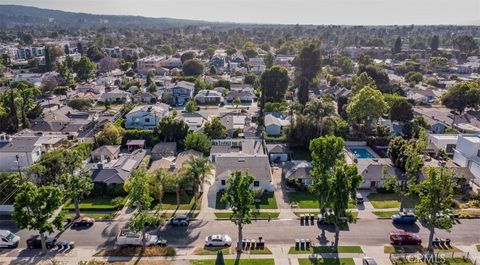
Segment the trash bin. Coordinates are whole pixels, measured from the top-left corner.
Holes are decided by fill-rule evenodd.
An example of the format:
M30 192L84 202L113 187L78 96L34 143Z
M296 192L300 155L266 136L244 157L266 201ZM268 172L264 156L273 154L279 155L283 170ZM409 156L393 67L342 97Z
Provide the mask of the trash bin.
M447 247L449 247L450 249L451 245L451 240L450 239L446 239L445 244L446 242Z
M303 250L305 249L305 241L306 240L302 239L300 241L300 249Z
M63 246L64 249L68 249L69 247L69 242L68 241L64 241L62 242Z
M296 250L298 250L300 246L300 240L299 239L295 239L295 246Z
M300 219L301 225L304 221L305 215L303 214L301 214Z
M73 241L71 241L69 245L70 249L74 249L75 245L75 242Z
M306 249L310 249L310 247L311 243L309 239L307 239L306 242Z
M312 214L310 214L310 216L311 224L314 225L315 219L314 215Z

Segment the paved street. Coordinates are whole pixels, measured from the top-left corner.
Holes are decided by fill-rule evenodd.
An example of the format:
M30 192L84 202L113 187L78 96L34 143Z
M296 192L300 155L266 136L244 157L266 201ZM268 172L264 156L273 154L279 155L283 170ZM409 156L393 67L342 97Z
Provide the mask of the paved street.
M301 226L298 220L272 220L271 222L265 221L255 221L244 228L244 237L249 238L256 238L262 235L270 244L293 244L295 238L308 238L316 243L329 244L333 238L333 227L326 226L326 238L319 240L320 228L315 225ZM351 224L348 231L341 231L340 238L340 244L345 245L353 244L358 245L383 245L389 243L388 232L395 230L402 230L414 232L418 232L425 243L428 237L428 230L420 225L406 226L393 226L390 220L360 220L355 224ZM218 233L226 233L236 239L236 227L229 221L203 221L199 220L191 223L188 228L183 228L166 226L161 228L161 236L167 239L170 245L181 247L191 247L201 245L206 235ZM103 247L113 245L116 236L122 227L126 227L126 222L97 222L92 228L85 230L66 229L58 238L76 241L77 246L92 247ZM441 230L437 231L437 237L450 238L454 244L463 245L470 245L480 242L480 233L475 233L480 226L480 219L464 219L461 225L455 225L450 233ZM25 247L25 239L30 235L36 233L31 231L17 231L14 224L9 221L1 221L0 226L4 229L8 229L20 235L22 239L20 247Z

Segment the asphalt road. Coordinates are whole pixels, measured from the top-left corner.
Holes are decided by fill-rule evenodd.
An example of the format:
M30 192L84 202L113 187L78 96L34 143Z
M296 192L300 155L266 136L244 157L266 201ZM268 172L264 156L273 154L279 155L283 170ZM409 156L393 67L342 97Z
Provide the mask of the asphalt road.
M272 220L271 222L265 221L255 221L244 227L244 238L257 238L261 236L270 244L294 244L294 239L299 238L310 239L315 243L329 244L333 241L334 233L334 228L330 226L325 226L325 237L320 237L322 231L317 225L301 226L297 220ZM355 224L351 224L348 230L340 231L340 245L382 245L389 244L388 233L395 230L401 230L418 233L426 244L428 237L428 230L420 224L394 226L390 220L360 220ZM228 234L235 240L237 236L237 229L231 221L200 221L192 221L188 228L180 227L163 226L159 231L161 236L167 240L169 244L178 247L187 247L200 246L207 235L214 234ZM97 222L94 226L88 229L78 230L69 228L58 234L60 240L66 240L75 241L77 246L100 248L113 245L116 237L120 230L128 224L124 222ZM480 244L480 234L478 230L480 226L480 219L465 219L451 229L451 233L437 229L436 237L451 239L453 244L462 245ZM22 237L20 247L25 247L25 240L31 235L35 234L35 231L17 230L14 224L10 221L0 221L0 229L8 229ZM152 230L152 234L158 233L156 230Z

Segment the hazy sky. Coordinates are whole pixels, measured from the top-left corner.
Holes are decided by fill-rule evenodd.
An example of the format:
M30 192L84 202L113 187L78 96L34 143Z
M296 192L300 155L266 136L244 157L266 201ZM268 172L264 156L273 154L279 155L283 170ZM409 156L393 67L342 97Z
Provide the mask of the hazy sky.
M480 0L79 0L0 0L0 4L13 4L33 6L52 9L99 14L109 14L138 15L152 17L165 17L219 21L269 23L294 24L362 24L366 25L385 24L471 24L480 25Z

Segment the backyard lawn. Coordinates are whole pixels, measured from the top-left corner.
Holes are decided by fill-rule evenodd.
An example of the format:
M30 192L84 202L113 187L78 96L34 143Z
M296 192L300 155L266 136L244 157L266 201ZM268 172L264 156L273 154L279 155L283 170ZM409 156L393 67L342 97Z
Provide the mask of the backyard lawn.
M319 203L316 195L310 192L287 192L288 200L289 198L290 203L296 203L298 206L298 208L306 209L319 208ZM349 200L349 208L351 209L356 208L356 206L355 202L351 200L350 202Z
M355 265L355 261L351 258L331 259L317 259L313 258L311 259L298 259L298 261L299 265Z
M290 248L288 253L291 254L308 254L333 253L363 253L362 247L358 246L339 246L338 248L338 252L336 251L337 249L331 246L313 246L315 247L311 247L307 250L296 249L296 247L292 247Z
M401 197L399 194L395 193L372 193L367 196L368 199L372 204L374 208L398 208L400 207L400 203ZM414 208L415 206L418 202L418 197L410 196L411 197L406 197L404 201L404 208Z
M274 260L272 259L240 259L238 263L239 264L237 264L235 259L225 259L225 265L235 265L233 264L242 265L274 265ZM215 265L215 259L210 259L212 260L193 260L189 263L192 265Z

